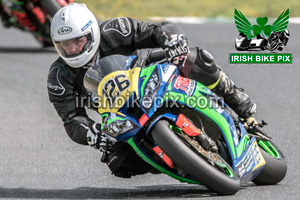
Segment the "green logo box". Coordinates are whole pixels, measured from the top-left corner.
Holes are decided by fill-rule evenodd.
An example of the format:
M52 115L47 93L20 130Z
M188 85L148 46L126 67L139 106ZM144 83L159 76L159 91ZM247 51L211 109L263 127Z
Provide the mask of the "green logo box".
M229 64L292 64L292 53L246 53L229 53Z

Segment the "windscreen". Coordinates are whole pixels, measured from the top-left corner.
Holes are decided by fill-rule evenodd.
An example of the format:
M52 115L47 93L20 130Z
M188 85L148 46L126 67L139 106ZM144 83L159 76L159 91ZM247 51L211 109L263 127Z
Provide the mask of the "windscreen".
M121 70L125 70L126 65L126 61L128 58L128 56L118 55L112 55L100 59L91 66L86 73L84 79L84 85L86 89L94 95L97 96L98 94L98 86L102 79L107 75L115 71Z

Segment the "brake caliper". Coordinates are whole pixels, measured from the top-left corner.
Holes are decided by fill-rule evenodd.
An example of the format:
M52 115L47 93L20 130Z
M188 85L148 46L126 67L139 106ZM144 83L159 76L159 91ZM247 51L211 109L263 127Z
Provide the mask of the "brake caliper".
M177 117L176 125L183 130L184 133L190 136L194 137L198 138L197 139L200 143L205 149L210 150L214 152L218 150L216 143L208 136L194 125L191 121L182 114L179 114L178 119Z

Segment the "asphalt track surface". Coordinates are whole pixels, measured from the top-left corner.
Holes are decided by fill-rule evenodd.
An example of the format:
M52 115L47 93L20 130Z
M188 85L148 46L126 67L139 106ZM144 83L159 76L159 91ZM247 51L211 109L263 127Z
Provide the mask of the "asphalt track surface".
M300 189L299 153L300 115L299 101L300 93L299 67L300 45L297 35L300 30L298 25L289 25L291 32L290 42L284 51L293 53L293 65L266 64L254 65L228 65L228 52L235 51L233 42L238 32L233 24L203 24L201 25L181 25L185 30L190 42L190 46L200 46L211 52L214 56L216 61L233 80L239 86L243 87L256 103L258 108L256 116L261 119L265 119L269 124L266 129L280 147L288 159L288 172L286 178L276 186L257 186L251 183L243 186L239 192L233 196L222 197L202 186L181 183L165 175L147 175L139 176L129 179L122 179L112 176L106 166L100 162L100 154L92 148L75 144L69 139L56 112L48 100L46 85L47 74L50 64L58 57L54 49L41 49L39 45L31 35L12 28L8 29L0 28L0 133L0 198L23 199L154 199L275 199L299 199ZM93 113L93 118L99 119Z

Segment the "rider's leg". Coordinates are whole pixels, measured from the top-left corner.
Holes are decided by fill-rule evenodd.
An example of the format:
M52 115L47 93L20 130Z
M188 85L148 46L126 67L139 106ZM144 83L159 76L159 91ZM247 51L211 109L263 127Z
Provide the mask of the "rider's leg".
M113 145L112 149L110 151L112 152L108 155L108 159L107 164L112 173L113 174L118 177L125 178L129 178L132 176L144 174L151 172L156 172L152 166L144 161L132 148L130 145L124 142L117 142L117 143Z
M218 95L223 97L225 101L239 116L243 118L247 118L255 112L256 108L256 104L252 101L248 95L243 92L243 89L236 87L232 80L230 80L221 68L215 64L213 58L210 53L203 49L195 48L196 49L191 49L191 53L189 58L184 67L181 68L180 71L182 75L200 82L207 86L211 90Z

